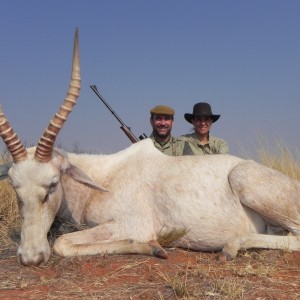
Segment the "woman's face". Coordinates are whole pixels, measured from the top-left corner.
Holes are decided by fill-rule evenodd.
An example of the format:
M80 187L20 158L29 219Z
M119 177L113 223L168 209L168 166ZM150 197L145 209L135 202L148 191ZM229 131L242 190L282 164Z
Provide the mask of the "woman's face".
M210 129L212 124L212 118L208 116L196 116L192 119L192 123L194 127L196 134L201 135L199 136L204 136L208 135Z

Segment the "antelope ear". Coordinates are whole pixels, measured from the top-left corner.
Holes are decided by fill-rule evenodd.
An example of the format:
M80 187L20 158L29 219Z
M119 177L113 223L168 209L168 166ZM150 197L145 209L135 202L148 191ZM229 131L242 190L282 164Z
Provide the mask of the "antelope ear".
M59 149L54 149L53 154L52 163L59 169L61 173L65 174L70 177L74 180L96 190L107 192L110 191L103 187L102 187L95 182L83 171L79 168L71 164L68 159L68 153L65 152Z
M107 192L109 191L107 189L100 186L96 183L86 174L80 169L75 166L71 164L70 164L66 170L65 169L65 174L67 175L76 181L85 185L89 187L100 191Z

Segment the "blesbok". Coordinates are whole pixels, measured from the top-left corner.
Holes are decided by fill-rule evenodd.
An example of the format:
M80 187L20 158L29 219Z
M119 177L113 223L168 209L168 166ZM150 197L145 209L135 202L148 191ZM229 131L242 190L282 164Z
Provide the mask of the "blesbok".
M1 110L0 115L0 134L13 158L13 165L9 171L9 178L16 192L22 218L21 241L18 250L18 260L25 265L39 265L47 262L52 253L46 236L55 217L76 224L87 224L88 229L62 235L55 241L54 250L62 256L108 254L140 253L165 258L167 252L157 243L157 237L162 228L169 229L187 229L188 233L176 242L176 246L202 251L222 250L228 259L234 257L240 248L267 248L300 250L300 198L300 183L276 171L254 162L228 155L194 156L171 157L158 152L150 139L143 140L118 153L109 155L94 155L66 153L54 148L55 139L76 102L80 87L80 75L78 41L78 33L76 30L74 46L73 66L70 86L63 104L48 125L36 148L25 149ZM293 236L268 235L267 229L269 225L279 227L290 232Z

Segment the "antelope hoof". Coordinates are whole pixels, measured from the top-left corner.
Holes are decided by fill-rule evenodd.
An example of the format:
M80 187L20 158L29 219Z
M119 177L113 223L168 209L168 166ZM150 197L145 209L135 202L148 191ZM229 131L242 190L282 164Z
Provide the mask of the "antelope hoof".
M165 259L167 258L167 253L160 245L157 241L151 241L150 240L149 245L152 246L152 252L153 256Z
M155 247L153 249L153 255L160 258L167 259L167 253L163 248L159 248Z
M239 248L239 243L236 241L232 241L234 242L227 243L224 247L222 251L221 257L222 255L224 259L226 261L230 261L234 259L237 255Z
M233 260L233 259L237 256L232 253L225 251L224 252L224 248L223 251L220 253L219 260L225 262Z

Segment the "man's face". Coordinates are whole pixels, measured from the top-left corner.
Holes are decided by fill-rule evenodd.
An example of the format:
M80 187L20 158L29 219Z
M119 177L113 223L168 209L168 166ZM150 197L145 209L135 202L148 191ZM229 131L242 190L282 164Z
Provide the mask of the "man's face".
M200 135L200 136L204 136L208 134L212 124L212 118L208 116L196 116L192 119L192 123L194 127L196 133Z
M167 138L168 138L171 132L173 123L173 116L167 115L153 115L151 119L150 118L150 122L152 126L154 135L162 139Z

